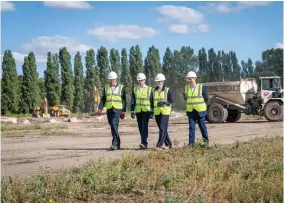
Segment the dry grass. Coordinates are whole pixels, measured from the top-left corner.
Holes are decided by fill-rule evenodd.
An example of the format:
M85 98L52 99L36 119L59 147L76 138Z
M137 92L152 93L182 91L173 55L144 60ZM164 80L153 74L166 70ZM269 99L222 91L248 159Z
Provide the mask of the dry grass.
M279 202L283 202L283 170L282 149L283 141L282 137L266 139L257 139L247 142L228 145L217 145L210 147L200 144L194 149L187 148L175 149L168 152L155 152L138 157L126 153L122 158L107 162L103 160L97 161L91 161L82 167L64 171L58 175L51 172L43 172L29 179L23 180L13 180L8 178L2 179L1 190L1 202L8 202L97 202L190 202Z

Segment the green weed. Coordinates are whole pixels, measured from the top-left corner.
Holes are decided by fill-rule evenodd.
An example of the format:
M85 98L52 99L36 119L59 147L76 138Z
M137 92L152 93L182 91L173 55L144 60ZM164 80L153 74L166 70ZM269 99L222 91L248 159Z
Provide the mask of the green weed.
M135 156L131 154L124 153L121 158L110 161L103 160L91 161L84 166L56 173L44 171L30 179L20 180L13 180L3 177L1 185L1 202L81 202L85 201L104 202L179 202L192 202L196 203L215 202L283 202L283 148L283 137L277 137L268 139L260 138L248 142L225 145L204 146L200 143L194 148L185 147L164 152L155 152L145 155Z

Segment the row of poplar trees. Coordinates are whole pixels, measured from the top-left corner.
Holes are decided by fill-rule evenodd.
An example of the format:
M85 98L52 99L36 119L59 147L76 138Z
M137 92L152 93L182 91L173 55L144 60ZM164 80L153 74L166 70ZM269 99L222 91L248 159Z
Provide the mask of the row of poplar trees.
M46 96L48 101L49 106L57 104L66 104L73 113L92 113L94 104L93 97L93 89L95 85L99 90L101 96L103 88L108 82L107 75L112 70L118 74L118 81L126 86L126 90L128 95L128 108L130 108L130 98L131 92L136 84L136 77L139 72L145 73L147 85L155 86L154 79L157 73L164 73L166 77L166 84L171 90L174 98L173 107L176 110L184 110L185 106L183 96L184 87L186 84L186 75L188 71L196 71L198 74L198 82L233 81L246 77L253 77L273 75L283 75L283 49L273 49L267 50L262 53L262 61L256 61L254 64L250 58L246 61L238 61L236 53L232 51L226 53L223 51L216 51L212 48L207 51L202 47L196 55L190 46L184 46L179 50L172 50L168 47L162 59L160 59L160 54L158 49L154 46L149 47L146 57L143 59L139 45L130 47L129 54L125 47L119 53L119 50L111 49L109 53L107 49L103 46L98 49L97 53L92 49L88 50L84 59L78 51L74 58L74 67L72 67L71 56L66 47L61 48L58 53L47 52L47 63L43 78L39 78L36 62L36 57L32 51L24 58L24 62L22 67L23 75L18 75L14 58L10 50L5 51L2 63L1 94L1 114L18 113L32 113L34 107L39 106L42 95Z

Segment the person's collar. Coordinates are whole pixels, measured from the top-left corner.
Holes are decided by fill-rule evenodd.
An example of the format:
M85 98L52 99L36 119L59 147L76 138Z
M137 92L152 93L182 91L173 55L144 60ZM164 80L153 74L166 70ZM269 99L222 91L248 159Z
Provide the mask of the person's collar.
M163 83L162 91L166 90L165 89L165 85ZM155 90L158 90L158 86L156 86Z

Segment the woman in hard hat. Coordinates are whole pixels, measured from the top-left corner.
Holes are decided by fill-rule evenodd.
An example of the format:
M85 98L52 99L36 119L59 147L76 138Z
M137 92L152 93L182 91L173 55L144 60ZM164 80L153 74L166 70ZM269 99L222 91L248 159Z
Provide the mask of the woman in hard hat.
M139 145L140 149L146 149L148 148L148 144L147 140L148 136L148 125L150 117L152 117L153 113L151 107L151 103L153 95L152 88L152 87L146 85L145 82L146 78L145 74L141 73L140 72L137 76L138 87L137 85L132 92L131 101L131 116L134 120L136 116L137 117L137 121L141 138L141 142Z
M106 85L104 89L103 96L102 96L98 111L98 114L100 114L102 110L106 103L106 105L108 122L111 128L112 135L113 139L112 140L112 144L110 148L110 150L115 150L120 149L121 142L120 141L120 137L118 132L119 118L123 119L125 115L126 109L126 93L124 85L118 84L117 83L117 74L113 71L108 74L109 84Z
M172 143L168 133L168 127L169 117L171 112L172 100L171 92L170 92L169 88L164 86L165 77L163 74L160 73L155 76L155 83L156 81L157 85L153 93L153 100L152 104L154 109L154 113L156 122L159 128L159 138L156 146L156 150L167 150L172 147Z

